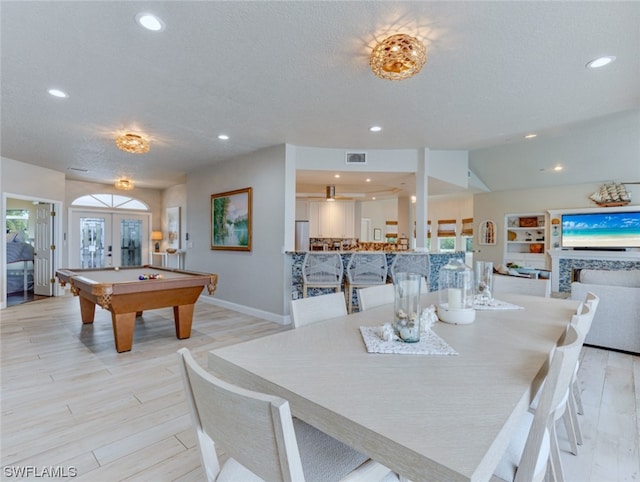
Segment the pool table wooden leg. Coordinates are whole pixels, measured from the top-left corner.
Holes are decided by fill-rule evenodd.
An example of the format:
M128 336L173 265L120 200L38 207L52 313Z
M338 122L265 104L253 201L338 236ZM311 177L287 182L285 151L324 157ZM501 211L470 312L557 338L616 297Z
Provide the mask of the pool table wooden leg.
M83 324L89 324L94 322L95 312L95 303L89 300L82 296L79 296L80 307L81 311L81 317Z
M190 304L186 305L173 306L176 337L179 339L185 339L190 337L194 310L194 304Z
M131 351L132 347L135 324L136 312L116 314L112 312L112 322L114 335L114 339L117 352Z

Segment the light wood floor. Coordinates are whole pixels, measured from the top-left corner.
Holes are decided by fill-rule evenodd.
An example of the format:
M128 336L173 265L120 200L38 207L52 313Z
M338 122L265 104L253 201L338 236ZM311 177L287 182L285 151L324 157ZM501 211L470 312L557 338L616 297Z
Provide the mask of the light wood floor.
M207 350L288 329L280 325L202 303L197 304L192 335L189 340L175 340L172 309L149 311L137 324L132 352L120 354L115 352L109 312L98 309L94 325L81 325L77 298L65 296L10 307L0 312L1 358L1 448L2 480L13 480L8 471L32 466L40 471L52 467L77 471L76 481L194 481L203 479L175 355L178 347L187 346L205 367ZM640 480L639 424L640 416L640 357L585 347L582 357L581 376L585 414L581 419L585 440L578 457L563 452L563 461L568 481L585 482L629 481ZM33 475L18 480L43 480Z

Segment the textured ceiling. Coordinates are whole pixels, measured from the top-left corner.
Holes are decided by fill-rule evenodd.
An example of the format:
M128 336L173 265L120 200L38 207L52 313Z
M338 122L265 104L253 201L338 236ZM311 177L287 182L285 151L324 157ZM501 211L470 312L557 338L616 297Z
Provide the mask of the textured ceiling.
M121 176L132 178L139 187L164 188L183 181L188 171L268 146L285 143L318 147L376 149L419 148L472 150L507 144L534 130L541 135L584 121L640 107L640 2L280 2L146 2L126 1L43 2L1 1L2 156L66 172L66 178L111 183ZM368 66L368 56L376 41L399 31L422 38L427 47L428 62L419 76L398 83L375 78ZM123 130L140 131L153 139L150 153L140 156L118 152L112 139ZM162 18L167 28L159 33L142 30L133 19L139 11L150 11ZM589 59L606 54L618 56L610 67L594 72L584 68ZM496 175L488 160L472 168L482 180ZM70 98L57 100L46 93L53 86L67 91ZM367 129L377 123L384 131L373 135ZM218 141L219 133L229 134L230 141ZM316 173L317 185L330 181ZM85 174L68 168L87 169Z

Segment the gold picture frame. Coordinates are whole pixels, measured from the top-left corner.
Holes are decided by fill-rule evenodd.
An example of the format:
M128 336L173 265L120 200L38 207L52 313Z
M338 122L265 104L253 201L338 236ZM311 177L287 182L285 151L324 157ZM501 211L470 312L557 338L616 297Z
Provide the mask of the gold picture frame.
M219 250L251 251L252 235L252 187L241 189L211 195L211 250Z

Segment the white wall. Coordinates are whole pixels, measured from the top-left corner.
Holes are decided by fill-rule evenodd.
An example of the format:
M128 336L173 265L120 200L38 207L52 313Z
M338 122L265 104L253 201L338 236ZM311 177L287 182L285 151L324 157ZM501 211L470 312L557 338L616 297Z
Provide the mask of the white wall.
M242 312L253 313L275 321L282 321L285 311L285 281L285 256L282 251L285 237L285 145L265 149L199 170L188 174L186 186L188 211L187 216L187 230L189 237L187 244L186 267L192 270L219 274L218 288L211 301ZM251 252L211 250L211 194L253 187L252 230L252 248ZM294 206L295 201L292 193L291 206L291 231L293 230Z

